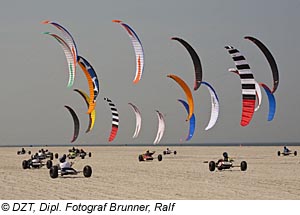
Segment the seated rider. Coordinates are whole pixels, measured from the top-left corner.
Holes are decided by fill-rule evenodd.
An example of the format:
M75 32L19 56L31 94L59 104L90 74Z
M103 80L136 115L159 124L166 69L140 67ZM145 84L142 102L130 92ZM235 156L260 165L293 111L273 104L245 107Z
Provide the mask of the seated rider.
M65 154L59 159L60 163L59 165L62 171L71 170L75 172L75 171L71 166L73 165L72 161L71 163L66 160L66 156Z
M151 151L147 150L145 153L146 156L151 156L155 153L152 151Z
M43 154L41 150L38 151L38 156L42 156Z
M217 162L217 166L222 162L228 162L232 160L230 159L227 152L223 152L223 158L218 160Z
M169 148L167 148L166 151L168 153L170 153L171 152Z
M35 153L35 154L31 156L31 160L38 159L39 159L39 157L38 153Z
M23 155L24 153L25 155L25 149L23 147L21 151Z
M229 160L228 154L229 153L225 152L223 154L224 161L228 162Z
M284 148L284 153L289 153L290 151L285 145Z
M38 155L38 153L34 153L36 154L32 155L30 160L29 161L29 165L32 166L36 166L40 164L40 159Z

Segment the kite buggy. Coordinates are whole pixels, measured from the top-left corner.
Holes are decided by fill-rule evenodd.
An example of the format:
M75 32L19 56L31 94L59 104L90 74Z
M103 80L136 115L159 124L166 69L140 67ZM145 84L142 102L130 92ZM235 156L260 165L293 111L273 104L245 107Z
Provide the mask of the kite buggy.
M92 155L92 153L90 152L86 153L88 152L86 152L82 149L80 149L73 147L71 150L70 148L67 156L70 159L74 159L78 157L81 157L79 158L84 159L86 156L91 157ZM58 159L59 156L57 152L55 155L56 160L57 159Z
M67 156L64 154L59 160L60 163L51 167L49 173L51 178L56 179L54 178L58 178L58 176L73 175L77 175L81 173L83 173L84 177L91 177L92 173L92 168L88 165L84 166L83 170L81 171L76 170L71 166L75 163L73 162L69 162L65 159L67 159Z
M283 152L278 151L277 154L279 157L280 155L287 156L292 155L297 156L297 151L292 151L285 146L284 145L284 149Z
M72 148L74 149L69 150L68 158L71 159L75 159L77 157L81 157L79 158L83 159L88 155L90 158L91 156L91 152L88 153L86 152L82 149L78 150L80 149L76 149Z
M151 161L155 159L158 159L158 161L162 161L162 156L160 153L157 157L153 157L153 155L155 152L156 151L151 151L147 150L146 152L140 155L139 156L138 158L139 162L144 161Z
M173 151L168 148L167 149L163 151L164 156L165 155L172 154L172 152L175 156L177 153L177 151Z
M23 160L22 163L22 168L24 169L28 169L32 168L37 169L42 167L46 165L46 166L49 170L52 166L52 160L48 160L45 162L43 158L39 157L38 153L37 152L34 156L33 154L31 158L27 160Z
M17 151L17 155L19 155L26 154L26 150L23 148L19 151ZM28 151L29 156L31 153L31 151Z
M221 171L221 170L230 169L231 169L235 167L240 167L241 172L242 171L246 171L247 169L247 162L245 161L243 161L239 164L241 165L234 165L234 160L231 158L229 158L227 152L224 152L223 155L224 158L220 159L216 162L214 161L210 161L209 164L209 169L210 171L214 171L216 168Z

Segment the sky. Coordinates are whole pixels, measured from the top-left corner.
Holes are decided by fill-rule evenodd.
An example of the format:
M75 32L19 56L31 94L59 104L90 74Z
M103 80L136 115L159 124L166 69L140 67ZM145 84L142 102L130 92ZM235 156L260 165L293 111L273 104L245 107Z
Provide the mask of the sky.
M186 120L186 111L176 99L186 99L182 90L172 79L167 78L167 74L174 74L182 78L192 89L194 81L194 69L190 56L181 44L170 39L173 35L182 38L192 45L200 57L203 70L203 80L211 84L217 92L220 103L220 114L216 125L209 131L204 130L209 120L211 104L208 90L203 86L193 93L195 104L196 128L194 136L189 143L292 143L298 143L300 135L299 126L300 116L298 112L300 104L299 68L300 50L299 38L300 2L295 0L286 1L272 0L233 1L170 0L158 1L115 0L107 1L35 1L31 0L23 1L3 1L0 10L0 48L1 75L0 82L0 145L69 144L73 134L73 120L64 105L68 105L74 109L79 118L81 127L79 137L73 144L89 144L100 145L153 143L157 132L158 122L155 110L161 111L165 115L166 129L160 144L183 143L188 131L188 124ZM241 87L239 77L228 72L228 68L234 67L233 61L223 46L231 45L239 49L246 58L257 82L263 82L272 88L272 76L270 68L264 56L256 46L242 37L249 35L255 37L262 41L270 50L277 62L280 77L279 86L275 94L277 105L274 121L268 122L268 101L264 91L262 104L247 127L240 126L241 110ZM96 71L100 82L100 93L97 100L96 110L97 116L94 128L91 133L85 133L88 123L85 101L72 89L78 88L88 92L88 86L84 75L78 66L73 88L67 88L68 72L65 56L59 44L52 38L41 33L47 31L61 35L57 29L50 25L40 24L44 19L58 22L69 30L76 41L79 54L88 59ZM112 22L113 19L119 19L131 26L137 33L143 45L145 56L145 65L142 80L137 84L132 83L135 73L135 54L129 38L122 26ZM116 104L120 118L119 130L116 139L108 144L111 127L111 111L103 97L108 97ZM135 128L135 116L128 102L135 104L140 109L142 116L142 127L138 138L132 138Z

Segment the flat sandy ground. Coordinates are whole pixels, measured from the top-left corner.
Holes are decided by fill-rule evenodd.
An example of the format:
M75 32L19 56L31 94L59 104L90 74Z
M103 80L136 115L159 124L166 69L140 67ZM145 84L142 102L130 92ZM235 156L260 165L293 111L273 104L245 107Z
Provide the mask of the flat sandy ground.
M296 156L277 157L277 151L283 147L169 147L177 151L177 155L165 155L160 163L156 160L145 162L138 162L138 155L148 149L156 151L155 155L161 154L166 147L127 147L85 147L86 152L92 152L92 158L77 159L73 167L81 171L83 166L88 164L93 168L93 174L91 178L84 178L82 174L73 176L51 179L47 168L23 170L21 164L23 159L28 159L30 155L17 155L16 152L21 148L0 148L1 161L0 166L0 199L48 199L54 200L63 199L112 200L133 199L158 200L210 200L225 199L231 200L244 199L248 200L257 199L261 200L268 199L300 199L300 155ZM216 160L221 157L224 151L228 152L230 157L234 158L237 165L243 160L247 161L248 167L247 172L241 172L238 167L231 170L210 172L205 161ZM69 147L48 147L49 151L60 154L67 153ZM290 149L300 151L300 147L290 147ZM40 148L25 148L35 152ZM59 162L54 159L54 163Z

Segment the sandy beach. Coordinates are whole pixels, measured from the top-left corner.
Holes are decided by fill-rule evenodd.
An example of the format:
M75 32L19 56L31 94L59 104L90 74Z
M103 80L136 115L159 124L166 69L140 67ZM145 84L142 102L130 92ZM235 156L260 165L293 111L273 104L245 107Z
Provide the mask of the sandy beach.
M154 160L150 162L138 162L138 155L148 149L156 151L156 155L161 154L166 147L159 146L143 147L122 147L84 147L85 151L92 152L92 158L76 159L74 168L80 170L87 164L91 166L93 170L92 178L85 178L81 175L53 179L49 178L49 170L45 167L38 169L31 169L23 170L21 164L23 159L28 159L29 155L17 155L16 152L22 148L4 147L0 148L1 163L0 168L0 184L1 190L0 199L43 199L52 200L67 199L108 200L113 199L120 200L124 199L167 200L171 199L178 200L216 200L220 199L233 200L251 200L255 199L264 200L284 199L289 200L300 199L300 156L277 157L277 151L283 147L171 147L169 148L177 151L177 155L166 155L161 162ZM228 152L230 157L234 158L238 165L244 159L248 164L248 170L242 173L239 168L227 171L221 171L209 172L207 161L219 159L224 151ZM49 151L60 154L67 153L69 147L47 147ZM33 148L25 148L35 153L39 148ZM290 147L290 149L300 151L300 147ZM58 162L55 158L54 165Z

